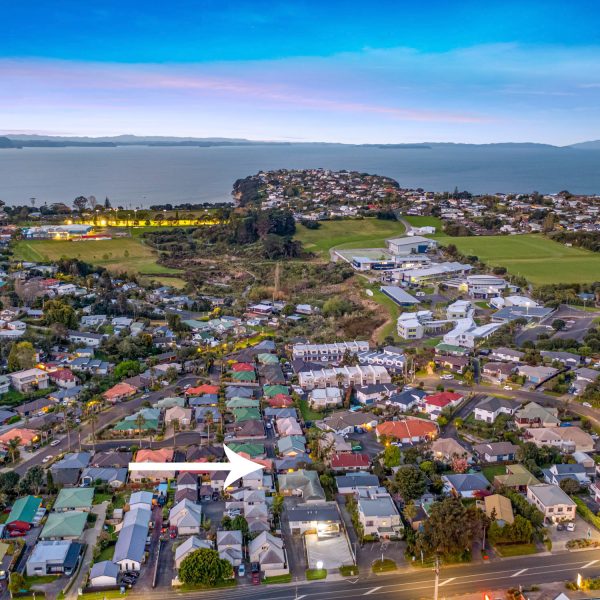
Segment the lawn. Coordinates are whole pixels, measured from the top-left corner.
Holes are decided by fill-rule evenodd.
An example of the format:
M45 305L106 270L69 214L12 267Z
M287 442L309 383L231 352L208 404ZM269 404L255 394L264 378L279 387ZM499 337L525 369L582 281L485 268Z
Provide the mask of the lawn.
M156 252L136 238L120 238L111 240L95 241L84 241L24 240L18 242L13 248L15 259L36 262L48 262L55 261L63 257L74 258L115 271L126 270L133 273L145 274L149 276L165 274L177 274L177 270L157 264Z
M386 337L390 336L395 339L399 339L397 333L397 320L402 311L401 307L388 296L379 290L379 284L376 285L367 285L366 288L371 290L372 294L368 299L375 301L385 309L389 316L389 321L379 330L377 342L382 343Z
M314 421L322 419L324 416L324 412L315 411L311 409L306 399L302 399L300 402L300 411L305 422L306 421Z
M512 557L517 556L534 554L538 552L536 545L533 543L525 543L521 544L509 544L497 545L494 547L496 552L503 557Z
M600 254L578 248L565 246L539 235L526 235L502 236L438 237L438 241L443 245L454 244L462 254L476 256L491 266L503 266L512 274L522 276L535 285L542 285L552 283L583 283L597 281L600 270Z
M107 560L110 561L113 559L115 549L116 545L116 541L115 543L109 545L101 551L96 561L94 562L99 562Z
M292 581L292 574L285 574L271 577L265 577L261 582L266 585L270 584L274 584L289 583Z
M503 465L494 465L492 466L483 467L482 471L484 476L487 478L490 483L493 483L494 477L497 475L502 475L506 474L506 467Z
M372 565L372 569L373 573L378 573L394 571L398 568L394 560L388 559L383 560L379 559L374 561Z
M302 225L298 225L296 236L303 244L305 249L317 254L322 258L328 259L329 250L334 247L338 248L380 248L385 247L385 238L396 237L404 234L404 227L399 221L383 220L372 218L364 219L351 219L335 221L322 221L319 228L315 230L308 229Z
M308 569L306 572L306 578L308 581L315 580L325 579L327 576L327 570L325 569Z
M436 235L443 231L443 221L437 217L429 216L419 216L403 215L403 219L404 219L410 224L415 227L422 227L429 226L436 227Z

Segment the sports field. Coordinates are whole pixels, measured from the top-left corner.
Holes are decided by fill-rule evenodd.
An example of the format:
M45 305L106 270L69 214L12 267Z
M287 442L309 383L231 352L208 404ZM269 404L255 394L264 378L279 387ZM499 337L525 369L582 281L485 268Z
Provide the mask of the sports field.
M460 252L466 255L474 255L489 265L506 267L510 273L524 277L530 282L536 285L555 283L588 283L600 281L600 254L573 247L568 247L548 239L540 235L516 235L508 236L436 237L442 245L455 244Z
M95 241L81 241L23 240L18 242L13 248L15 259L36 262L48 262L63 258L76 258L91 264L102 266L113 271L126 271L131 273L146 274L150 277L179 272L176 270L156 264L156 256L151 249L136 238L120 238L111 240ZM180 286L182 281L173 278L172 285ZM161 278L161 282L167 282L167 278Z
M308 229L302 225L297 226L296 238L302 242L306 250L313 252L323 258L329 258L328 253L331 248L370 248L385 247L385 238L403 235L405 230L403 225L397 221L380 220L373 218L332 221L322 221L319 229L314 230Z
M406 215L402 217L410 224L416 227L432 226L436 228L436 235L440 234L443 230L443 224L442 220L436 217L428 216L416 216Z

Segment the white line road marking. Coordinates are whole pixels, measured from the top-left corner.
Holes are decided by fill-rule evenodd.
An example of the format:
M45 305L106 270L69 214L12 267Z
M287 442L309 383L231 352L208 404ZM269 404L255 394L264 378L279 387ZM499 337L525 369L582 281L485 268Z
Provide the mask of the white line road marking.
M370 589L362 595L369 595L381 589L381 586Z
M594 560L589 562L582 567L580 568L587 568L593 565L598 562L598 560Z
M457 577L453 577L446 580L439 584L439 587L443 586L455 580L456 578Z
M295 600L301 600L301 599L306 597L306 595L301 595L299 596L295 596Z
M516 577L520 575L529 569L525 568L518 571L512 575L510 576L512 577Z

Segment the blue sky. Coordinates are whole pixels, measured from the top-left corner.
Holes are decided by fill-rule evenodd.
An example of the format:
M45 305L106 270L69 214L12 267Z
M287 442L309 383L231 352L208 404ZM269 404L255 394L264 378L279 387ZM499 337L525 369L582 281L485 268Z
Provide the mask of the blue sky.
M600 137L600 5L591 1L420 2L297 2L166 1L88 3L56 0L0 1L0 15L5 25L0 41L0 131L73 135L109 135L116 134L213 136L358 143L434 141L478 142L533 141L562 144Z

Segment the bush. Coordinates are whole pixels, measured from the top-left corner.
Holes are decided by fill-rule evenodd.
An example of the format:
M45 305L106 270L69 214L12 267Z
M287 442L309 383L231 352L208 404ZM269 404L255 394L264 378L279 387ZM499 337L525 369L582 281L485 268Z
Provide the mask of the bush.
M340 567L340 574L343 576L356 576L359 574L359 570L358 566L354 565L350 565L352 566L344 566Z
M584 502L583 500L576 496L574 496L573 499L577 506L577 511L584 520L596 528L600 528L600 518L593 513Z

